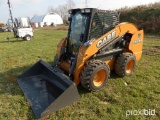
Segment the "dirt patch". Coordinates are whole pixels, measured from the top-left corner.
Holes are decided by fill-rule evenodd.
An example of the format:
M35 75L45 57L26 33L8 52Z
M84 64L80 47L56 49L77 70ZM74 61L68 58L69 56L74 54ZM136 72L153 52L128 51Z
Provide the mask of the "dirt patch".
M102 101L100 101L99 104L102 105L107 105L109 103Z
M154 46L149 49L144 49L143 52L144 55L160 55L160 46Z
M160 37L152 36L148 36L144 39L147 40L155 40L153 41L157 40L155 41L160 41Z

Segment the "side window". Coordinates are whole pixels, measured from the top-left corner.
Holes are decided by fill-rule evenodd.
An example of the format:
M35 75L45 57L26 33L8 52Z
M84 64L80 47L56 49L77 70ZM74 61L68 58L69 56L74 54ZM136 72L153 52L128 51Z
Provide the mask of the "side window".
M112 26L113 22L113 19L112 14L108 13L109 14L103 13L96 13L93 18L91 25L90 36L89 38L91 39L100 37L101 36L110 30L111 30L113 25Z
M100 14L96 13L93 18L91 25L90 35L90 39L97 38L101 36L103 32L103 23L102 25L103 18L103 14Z
M103 28L103 32L104 34L110 30L112 29L113 23L113 18L111 14L104 14Z

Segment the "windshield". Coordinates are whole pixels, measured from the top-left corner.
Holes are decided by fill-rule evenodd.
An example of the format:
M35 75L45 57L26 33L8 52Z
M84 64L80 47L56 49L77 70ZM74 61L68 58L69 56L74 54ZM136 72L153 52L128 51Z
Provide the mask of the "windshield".
M70 53L74 54L78 52L79 46L84 42L86 38L89 19L90 18L86 15L84 15L80 13L76 13L72 18L71 22L69 39L69 46L68 44L69 53Z

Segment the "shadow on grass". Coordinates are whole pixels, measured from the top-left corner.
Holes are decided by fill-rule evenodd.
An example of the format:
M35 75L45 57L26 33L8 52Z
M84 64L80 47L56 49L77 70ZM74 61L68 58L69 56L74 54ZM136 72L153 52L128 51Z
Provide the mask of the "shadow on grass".
M119 76L114 72L116 71L112 70L110 74L110 78L109 79L111 78L115 80L119 78L123 78Z
M15 40L14 38L14 40L10 40L0 41L0 43L9 43L20 42L24 42L26 40L20 39L21 40L17 39Z
M8 94L14 97L15 96L24 96L24 95L19 86L17 82L18 76L23 72L31 66L25 66L23 67L19 67L11 69L10 70L3 73L0 73L0 80L1 78L0 85L1 89L0 94L2 95L6 95ZM35 119L34 115L31 109L32 108L30 108L27 113L28 120ZM25 102L21 101L20 97L19 99L18 97L16 101L19 101L19 105L20 103L23 108L23 105L27 105L23 103ZM19 109L18 107L17 109Z

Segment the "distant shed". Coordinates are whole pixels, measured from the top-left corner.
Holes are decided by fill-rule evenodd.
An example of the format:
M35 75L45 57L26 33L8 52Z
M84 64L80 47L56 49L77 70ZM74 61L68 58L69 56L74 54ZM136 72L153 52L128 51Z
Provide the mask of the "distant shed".
M63 24L63 19L56 13L49 13L45 15L40 15L34 16L31 20L32 23L35 23L36 28L37 26L41 27L45 26L56 25Z

